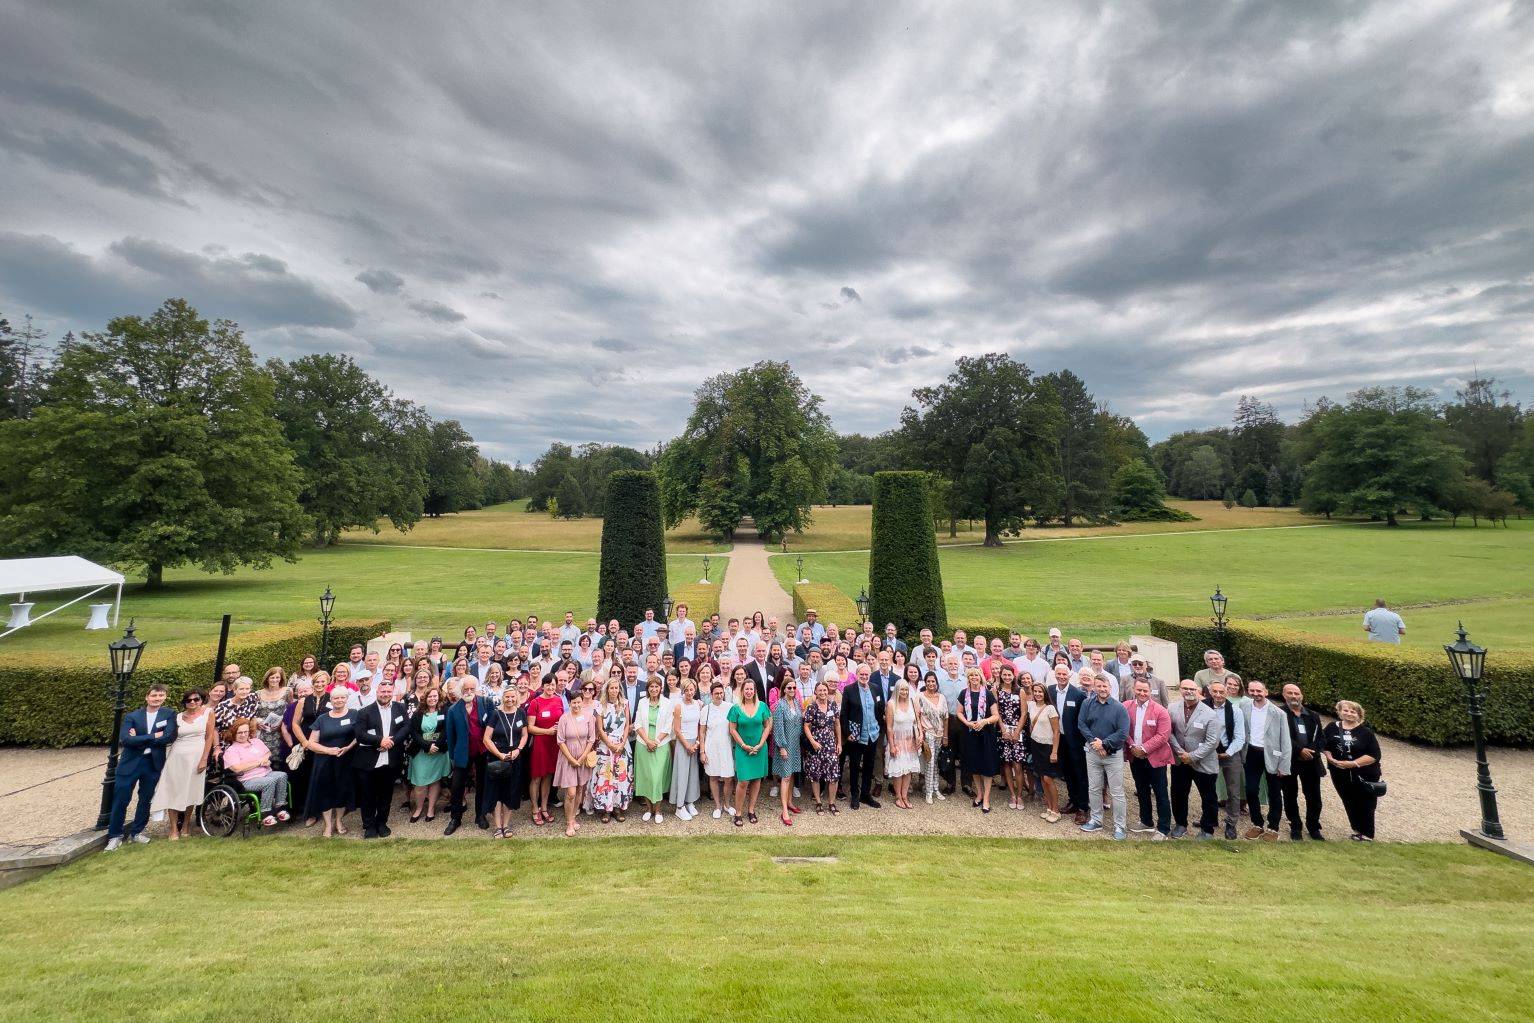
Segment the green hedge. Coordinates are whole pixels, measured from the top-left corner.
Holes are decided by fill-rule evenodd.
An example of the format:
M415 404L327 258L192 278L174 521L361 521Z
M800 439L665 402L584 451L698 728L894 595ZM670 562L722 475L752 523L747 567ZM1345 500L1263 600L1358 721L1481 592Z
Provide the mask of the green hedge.
M1310 706L1328 712L1339 699L1353 699L1364 706L1369 723L1381 734L1438 745L1460 744L1472 739L1463 683L1452 675L1446 655L1439 651L1357 641L1327 641L1272 622L1232 622L1221 645L1212 626L1200 619L1151 620L1151 634L1178 643L1183 678L1202 667L1202 651L1220 647L1232 669L1246 679L1262 679L1273 691L1290 681L1301 685ZM1534 743L1534 658L1496 654L1487 659L1485 721L1489 741L1523 747Z
M930 509L927 473L881 471L875 474L869 571L870 618L882 628L884 623L893 622L902 636L916 632L923 627L933 628L935 636L949 631L935 535Z
M689 617L702 628L703 620L719 610L719 594L721 586L713 584L691 583L672 588L671 594L674 604L683 603L688 605ZM680 641L681 637L673 637L676 641Z
M833 584L809 582L795 584L792 595L794 612L796 621L802 623L807 609L816 608L821 625L833 623L843 630L849 627L859 628L861 622L855 601Z
M98 660L58 664L35 656L9 655L0 660L0 744L53 748L109 741L112 719L110 670L105 649ZM204 642L157 646L150 626L139 636L148 643L131 683L130 706L135 705L152 683L167 686L173 707L187 688L206 688L211 683L217 644ZM276 665L293 671L304 655L319 652L321 630L317 623L299 622L231 635L226 660L241 664L243 672L258 681L266 669ZM339 660L352 643L364 642L389 630L389 621L346 620L332 623L329 652Z
M657 477L652 471L620 470L609 475L603 520L597 617L603 621L617 619L626 625L643 620L645 609L654 609L659 619L667 587L664 534Z

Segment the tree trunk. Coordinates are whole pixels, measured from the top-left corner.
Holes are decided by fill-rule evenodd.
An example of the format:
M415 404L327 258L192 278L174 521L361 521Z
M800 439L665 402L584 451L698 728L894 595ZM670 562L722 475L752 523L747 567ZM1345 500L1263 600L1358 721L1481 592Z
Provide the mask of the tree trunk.
M985 537L983 543L983 547L990 547L999 548L1004 546L998 531L989 524L986 524Z
M949 523L949 537L953 538L957 536L957 516L951 516Z
M150 563L146 568L146 577L145 590L156 590L163 589L163 565L160 563Z
M1399 525L1395 512L1391 512L1387 513L1386 518L1387 525L1390 527L1395 527Z

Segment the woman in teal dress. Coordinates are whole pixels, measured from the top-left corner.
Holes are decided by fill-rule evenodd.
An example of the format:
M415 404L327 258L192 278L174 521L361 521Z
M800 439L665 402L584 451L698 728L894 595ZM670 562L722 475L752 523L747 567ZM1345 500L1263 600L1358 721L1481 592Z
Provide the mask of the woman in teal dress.
M759 699L755 680L748 677L741 685L740 700L728 713L727 719L734 748L733 753L737 784L735 826L743 826L740 811L745 811L745 819L758 824L755 807L769 764L768 743L771 733L771 717L766 703Z
M409 761L408 780L412 788L412 822L420 821L424 810L426 821L432 821L436 815L436 803L440 792L442 780L450 774L451 766L443 734L445 715L441 709L441 691L435 687L427 690L412 721L414 749Z
M670 700L663 695L663 680L659 672L652 672L647 683L647 695L639 700L635 709L633 731L635 739L634 795L646 803L643 821L663 822L664 817L659 808L669 786L672 772L671 751L674 708Z

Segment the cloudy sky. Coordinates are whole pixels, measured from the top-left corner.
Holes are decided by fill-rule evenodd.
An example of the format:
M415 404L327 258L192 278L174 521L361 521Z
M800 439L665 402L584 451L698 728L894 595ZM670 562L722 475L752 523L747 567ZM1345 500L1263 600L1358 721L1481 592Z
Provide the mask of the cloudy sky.
M1069 366L1156 439L1183 427L1226 422L1239 393L1257 393L1292 415L1307 400L1372 384L1416 383L1450 394L1475 366L1530 401L1534 388L1534 9L1494 2L927 3L783 4L64 3L0 1L0 315L31 313L50 331L89 329L177 294L242 325L261 356L346 351L401 394L463 421L490 454L531 460L553 439L650 445L678 432L702 378L764 358L786 358L821 396L840 431L889 428L914 387L940 380L956 355L1006 349L1041 372Z

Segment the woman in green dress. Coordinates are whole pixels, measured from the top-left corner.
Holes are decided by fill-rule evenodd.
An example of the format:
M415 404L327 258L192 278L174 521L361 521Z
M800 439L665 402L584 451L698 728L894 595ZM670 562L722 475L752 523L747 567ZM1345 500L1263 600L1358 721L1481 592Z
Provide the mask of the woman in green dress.
M771 717L766 704L759 699L755 680L748 677L741 685L740 701L730 709L727 719L734 748L733 754L737 784L735 826L743 826L740 811L745 811L745 818L754 824L759 822L755 810L763 779L768 772L769 758L767 751L771 730Z
M646 803L643 821L660 823L665 819L658 806L663 799L672 777L671 746L674 711L673 703L663 695L663 680L659 672L652 672L647 683L647 695L638 701L633 720L633 733L635 737L634 774L634 795Z
M426 821L432 821L436 815L436 802L440 792L442 780L452 771L449 756L443 737L445 716L441 708L441 690L434 687L427 690L412 721L414 749L409 761L408 774L413 803L412 822L420 821L424 810Z

